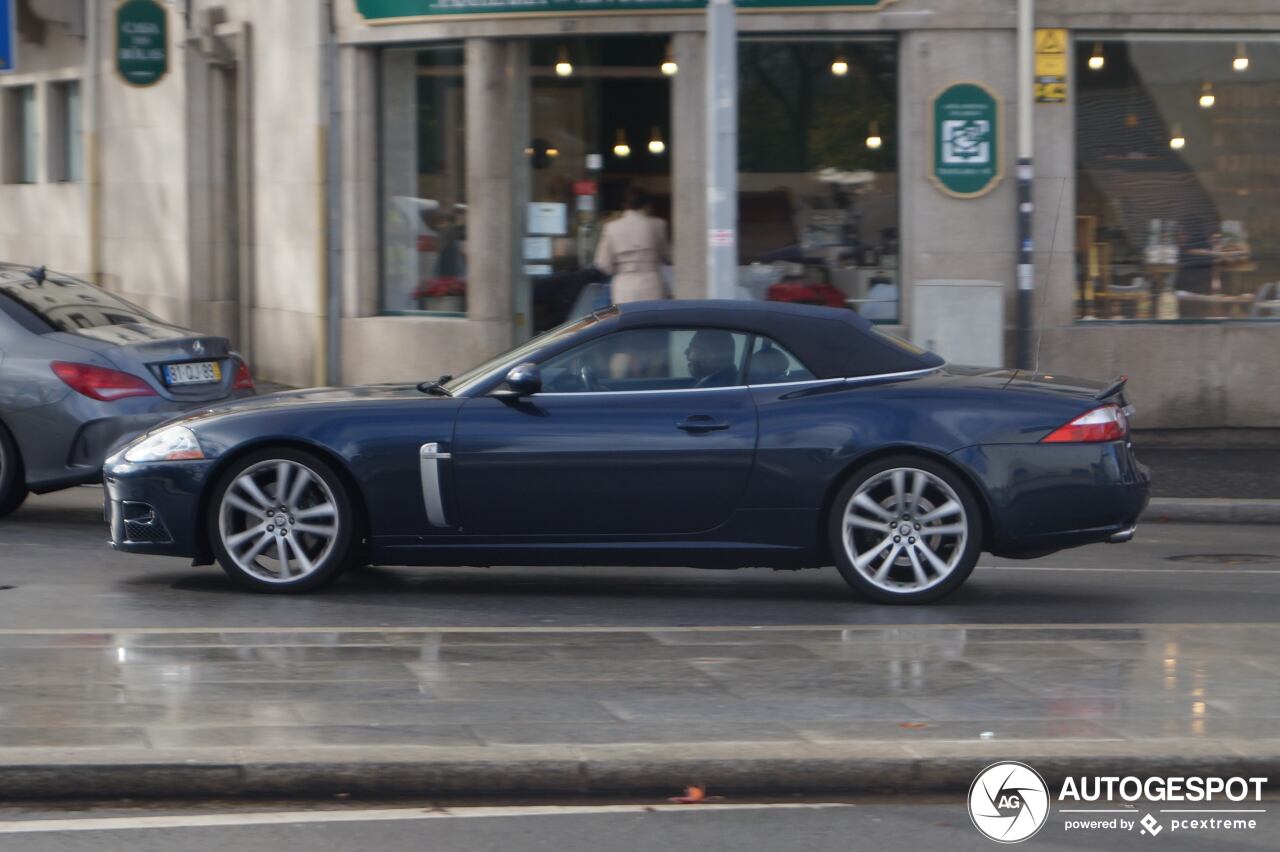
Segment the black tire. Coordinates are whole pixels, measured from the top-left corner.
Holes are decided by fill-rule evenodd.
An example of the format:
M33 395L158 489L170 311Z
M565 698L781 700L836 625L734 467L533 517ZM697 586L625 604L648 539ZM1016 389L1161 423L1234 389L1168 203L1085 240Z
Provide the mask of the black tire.
M237 459L216 481L206 507L206 533L215 558L226 573L239 584L254 591L282 594L312 591L334 580L349 564L355 539L355 519L351 500L342 481L329 464L313 454L291 448L278 447L258 450ZM299 471L303 468L318 485L313 489L309 481L295 506L287 499L296 479L286 479L286 511L276 511L281 497L270 488L279 464L290 465L291 475L300 478ZM229 499L228 492L246 473L258 485L261 495L272 498L272 514L259 519L234 505L237 499L240 504L262 505L239 485ZM229 537L256 531L255 522L264 529L261 534L249 536L250 546L234 557L224 537L223 523ZM326 518L301 517L331 504L333 535L323 538L302 530L331 526ZM297 576L288 568L302 553L313 567L304 570L300 561ZM268 544L261 552L245 560L247 553L264 540ZM285 551L285 571L280 572L277 546ZM285 519L283 536L275 526L280 517ZM267 477L267 483L259 482L257 477ZM276 565L273 579L272 562Z
M0 423L0 517L4 517L14 512L23 504L29 493L25 480L25 470L15 442L5 427Z
M828 544L840 574L858 593L882 604L915 604L936 601L958 588L970 575L982 550L983 523L979 503L970 486L949 467L920 456L903 454L879 459L855 471L835 497L828 522ZM846 515L855 507L850 504L863 488L874 509L862 500L853 526L846 523ZM925 485L916 497L914 471L924 474ZM903 471L907 494L895 489L897 471ZM864 529L861 522L882 523L884 530ZM952 504L957 504L962 515L953 522ZM869 561L859 568L852 554ZM939 562L948 566L946 573L936 567ZM885 566L890 554L896 554L892 564ZM945 511L932 521L930 516ZM931 561L926 551L939 561Z

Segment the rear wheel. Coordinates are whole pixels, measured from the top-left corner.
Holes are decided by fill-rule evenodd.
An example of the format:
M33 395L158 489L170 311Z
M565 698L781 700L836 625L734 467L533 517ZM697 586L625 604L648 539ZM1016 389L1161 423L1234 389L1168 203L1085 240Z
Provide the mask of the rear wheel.
M308 453L287 448L258 451L238 460L216 483L208 505L208 537L220 566L238 583L254 590L276 593L299 592L315 589L334 579L344 568L350 555L353 527L352 504L338 476L327 463Z
M9 515L20 507L28 495L28 490L25 483L25 471L16 444L4 426L0 424L0 518Z
M879 460L857 471L836 496L829 524L830 547L843 578L868 598L885 603L922 603L939 599L960 586L972 571L981 551L982 521L977 501L970 488L951 470L934 462L914 456L897 456Z

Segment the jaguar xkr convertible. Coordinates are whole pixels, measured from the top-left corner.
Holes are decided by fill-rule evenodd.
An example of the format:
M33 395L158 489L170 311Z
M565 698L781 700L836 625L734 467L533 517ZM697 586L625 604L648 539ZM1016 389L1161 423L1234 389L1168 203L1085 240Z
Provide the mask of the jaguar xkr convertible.
M614 306L559 327L456 378L392 385L288 392L210 408L157 427L107 460L107 512L116 549L220 563L229 575L251 589L283 593L315 589L353 565L601 565L804 568L832 565L863 595L876 601L912 603L939 599L965 582L981 552L1022 559L1085 543L1128 541L1148 498L1149 476L1132 452L1123 379L1100 383L1016 371L956 366L887 334L849 310L752 302L677 301Z

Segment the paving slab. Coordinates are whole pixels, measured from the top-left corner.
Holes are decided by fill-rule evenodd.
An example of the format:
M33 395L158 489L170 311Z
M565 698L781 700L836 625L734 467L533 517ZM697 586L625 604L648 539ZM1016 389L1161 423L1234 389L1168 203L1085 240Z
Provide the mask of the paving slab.
M728 792L921 793L965 788L980 768L998 759L1026 759L1048 778L1082 773L1245 772L1280 780L1280 679L1274 671L1275 625L1164 624L797 628L780 629L452 630L233 632L178 630L0 633L0 798L380 794L554 794L672 792L700 782ZM519 651L461 659L452 651L471 648Z

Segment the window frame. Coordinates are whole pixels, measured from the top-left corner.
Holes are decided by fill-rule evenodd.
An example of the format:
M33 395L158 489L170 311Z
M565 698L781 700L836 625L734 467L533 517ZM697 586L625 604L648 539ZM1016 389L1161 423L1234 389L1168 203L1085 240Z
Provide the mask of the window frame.
M1150 316L1143 316L1136 306L1132 317L1122 310L1119 315L1100 315L1111 309L1095 295L1091 308L1087 309L1082 294L1083 279L1088 276L1089 263L1087 258L1078 264L1085 272L1073 272L1070 323L1077 326L1120 326L1133 325L1156 326L1229 325L1280 325L1280 315L1255 315L1251 312L1234 315L1183 316L1160 318L1157 314L1160 291L1153 287L1150 291ZM1233 50L1238 44L1280 43L1280 32L1273 30L1250 31L1246 30L1197 31L1177 30L1109 30L1083 29L1071 31L1069 60L1073 75L1081 50L1089 50L1095 43L1132 45L1149 44L1183 44L1190 48L1219 45ZM1077 92L1070 114L1072 143L1076 151L1076 158L1072 165L1072 202L1078 218L1081 214L1080 198L1082 178L1087 172L1080 163L1081 131L1080 97ZM1078 242L1072 242L1072 252L1078 256ZM1083 89L1083 81L1076 81L1077 90ZM1221 91L1217 90L1219 105L1221 105ZM1253 306L1246 302L1245 311ZM1147 86L1161 85L1155 81ZM1230 311L1228 304L1221 309ZM1183 268L1179 259L1179 272Z
M48 135L46 157L48 165L48 181L52 183L78 183L84 181L83 120L83 87L80 78L72 78L50 81L48 88L48 98L46 120Z
M397 52L421 53L426 52L445 53L455 51L460 55L463 133L461 152L463 167L462 200L456 203L465 206L469 195L469 182L466 177L467 137L469 133L465 121L467 88L470 84L465 39L454 38L438 41L419 41L381 46L375 52L374 70L375 92L374 148L376 153L375 188L377 202L376 235L377 276L375 286L374 315L424 317L439 319L467 319L470 314L470 263L464 283L462 311L436 310L408 307L388 307L388 226L388 206L393 196L388 190L385 172L387 164L387 82L386 64L390 55ZM415 138L415 169L422 140ZM413 94L415 116L420 108L416 89ZM470 233L470 220L462 225Z

